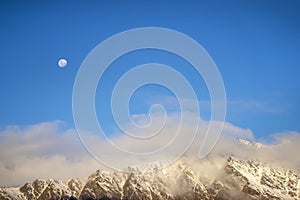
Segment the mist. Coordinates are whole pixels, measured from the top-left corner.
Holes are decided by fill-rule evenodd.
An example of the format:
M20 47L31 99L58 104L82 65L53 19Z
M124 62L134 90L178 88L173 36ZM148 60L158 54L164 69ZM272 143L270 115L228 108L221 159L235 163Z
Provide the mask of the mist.
M45 179L68 179L76 177L85 178L98 169L109 170L113 170L95 159L86 149L82 144L76 130L71 128L66 128L66 123L59 121L50 121L24 127L16 126L10 126L0 131L0 186L19 186L32 181L38 178ZM251 130L242 128L229 123L225 122L222 133L215 146L208 156L201 160L198 157L200 145L209 123L201 120L197 136L187 150L182 153L184 159L191 163L193 167L198 167L199 172L205 171L208 177L216 176L218 169L222 168L223 164L229 156L235 156L242 159L253 159L284 167L288 167L300 171L300 158L297 154L300 146L300 133L292 131L278 133L274 133L271 137L273 138L272 142L268 142L260 141L261 145L254 145L255 137ZM161 147L169 142L170 138L174 137L178 123L178 119L170 117L168 124L157 138L153 137L149 141L145 140L141 142L137 140L133 142L128 136L120 134L111 138L111 141L128 151L141 152L150 152ZM176 152L165 151L160 154L147 154L141 157L136 154L126 157L108 149L109 145L107 140L94 140L95 135L91 135L90 140L95 142L95 146L97 150L101 151L101 155L119 167L125 169L128 165L145 163L155 161L166 162L171 165L169 158L171 154ZM184 144L185 136L180 134L177 139L172 145L171 151L175 149L184 149L182 143ZM183 130L188 134L190 130L189 124L181 124ZM238 139L244 139L251 142L248 144L240 143ZM211 127L220 126L220 122L212 122Z

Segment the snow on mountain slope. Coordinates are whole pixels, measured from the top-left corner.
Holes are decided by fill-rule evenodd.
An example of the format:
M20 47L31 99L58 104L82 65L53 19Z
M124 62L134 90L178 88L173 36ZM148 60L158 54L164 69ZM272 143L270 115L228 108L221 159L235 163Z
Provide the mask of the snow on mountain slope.
M292 170L276 167L272 167L269 165L260 162L250 161L242 161L231 157L228 160L226 167L227 174L231 174L233 178L239 178L243 179L247 182L242 191L254 198L269 199L299 199L299 190L300 178L299 173L293 172Z
M38 179L31 183L27 183L23 186L19 188L0 188L0 200L8 200L12 199L16 200L23 199L30 200L63 199L68 199L73 196L74 197L79 196L83 187L83 181L79 179L72 179L68 181L59 181L50 179L45 181Z
M257 142L251 142L247 140L241 139L239 139L239 142L242 144L247 145L251 147L261 148L265 146L264 144Z
M27 183L23 186L19 188L0 188L0 200L25 200L80 199L84 200L91 199L122 199L126 200L133 199L157 200L162 199L174 200L181 199L204 199L208 200L235 199L300 199L300 173L291 170L272 166L265 163L249 160L240 160L231 156L221 166L213 167L218 163L214 161L200 160L196 161L198 165L195 168L195 161L191 162L187 159L182 159L168 166L163 166L160 162L147 164L140 166L133 166L122 172L109 172L98 170L88 177L86 181L78 179L72 179L68 181L44 180L36 180L32 183ZM213 168L213 172L208 172L209 168ZM145 172L150 169L150 172Z

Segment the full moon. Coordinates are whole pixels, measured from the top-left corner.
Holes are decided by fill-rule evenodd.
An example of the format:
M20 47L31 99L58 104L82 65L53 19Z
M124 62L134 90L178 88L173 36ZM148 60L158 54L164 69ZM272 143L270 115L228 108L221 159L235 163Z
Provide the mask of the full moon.
M67 65L67 60L63 58L58 61L58 66L62 68L66 67Z

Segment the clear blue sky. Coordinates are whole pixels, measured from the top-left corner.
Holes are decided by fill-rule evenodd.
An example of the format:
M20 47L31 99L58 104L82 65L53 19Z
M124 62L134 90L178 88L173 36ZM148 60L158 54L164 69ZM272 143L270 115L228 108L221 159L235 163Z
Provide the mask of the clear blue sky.
M228 100L227 121L244 128L250 128L256 137L260 138L265 137L272 133L290 130L300 131L300 22L300 1L264 1L144 1L73 1L0 1L0 56L1 60L0 83L1 98L0 103L0 129L10 125L28 125L46 121L61 120L66 122L73 128L72 107L72 90L77 71L85 57L98 43L119 32L134 28L150 26L164 27L179 31L193 38L203 46L211 56L217 65L222 75L226 89ZM183 61L162 52L152 51L148 53L143 51L118 60L120 66L127 66L155 61L179 67L185 65ZM134 113L146 111L149 101L155 102L161 99L158 97L170 95L166 90L154 87L135 94L136 102L141 102L132 107ZM107 74L108 88L116 81L122 71L113 67ZM106 125L108 130L111 122L108 107L104 105L99 116L107 119ZM195 84L203 84L199 78L195 78L192 71L182 71ZM57 60L62 57L68 58L68 67L62 69L57 66ZM108 99L108 89L96 94L98 98ZM208 100L206 95L198 94L203 101Z

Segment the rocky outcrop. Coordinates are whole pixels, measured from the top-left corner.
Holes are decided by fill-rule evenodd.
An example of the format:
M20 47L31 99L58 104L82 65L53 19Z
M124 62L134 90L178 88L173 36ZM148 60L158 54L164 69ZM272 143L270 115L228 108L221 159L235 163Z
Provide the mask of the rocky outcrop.
M160 164L149 164L152 169L150 173L143 167L134 166L123 172L108 172L99 170L89 176L87 180L73 179L67 181L47 180L36 180L31 183L27 183L19 188L0 188L0 200L57 200L64 199L73 200L77 199L88 200L94 200L98 199L107 200L183 200L220 200L243 199L247 200L266 199L300 199L300 177L299 173L291 170L272 166L265 163L249 160L241 160L230 157L220 169L217 176L207 179L187 162L179 161L171 165L164 167ZM197 162L204 162L200 160Z

